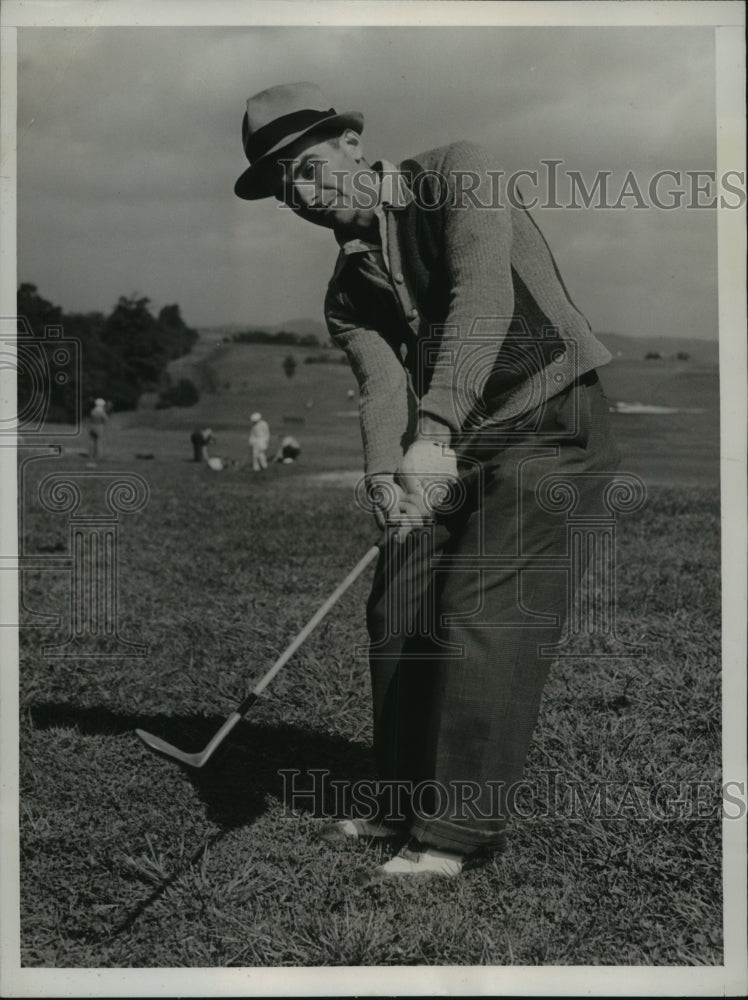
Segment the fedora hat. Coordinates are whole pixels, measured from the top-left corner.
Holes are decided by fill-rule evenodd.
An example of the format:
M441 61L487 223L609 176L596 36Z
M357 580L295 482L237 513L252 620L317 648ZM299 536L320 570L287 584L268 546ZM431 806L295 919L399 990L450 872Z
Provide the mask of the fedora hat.
M234 189L236 195L249 201L269 197L271 193L264 187L261 167L267 160L304 135L323 126L343 130L349 127L359 133L363 131L363 114L355 111L338 113L331 107L318 86L308 81L271 87L249 98L242 125L242 137L244 152L251 165L237 180Z

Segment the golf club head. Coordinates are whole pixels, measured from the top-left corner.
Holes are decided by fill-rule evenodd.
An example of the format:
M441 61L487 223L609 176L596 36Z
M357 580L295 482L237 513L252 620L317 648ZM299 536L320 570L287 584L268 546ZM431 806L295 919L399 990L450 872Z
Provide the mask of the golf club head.
M135 729L136 734L149 748L189 766L196 767L202 767L213 752L204 751L200 753L186 753L159 737L140 729Z

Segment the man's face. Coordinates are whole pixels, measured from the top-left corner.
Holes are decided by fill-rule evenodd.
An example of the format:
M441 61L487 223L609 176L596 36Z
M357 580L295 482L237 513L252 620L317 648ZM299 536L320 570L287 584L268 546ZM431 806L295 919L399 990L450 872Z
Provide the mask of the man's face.
M313 141L303 140L283 152L272 173L272 185L275 196L286 204L300 217L315 224L342 232L363 232L371 227L374 217L374 208L378 200L378 177L363 161L363 151L358 134L350 130L336 140Z

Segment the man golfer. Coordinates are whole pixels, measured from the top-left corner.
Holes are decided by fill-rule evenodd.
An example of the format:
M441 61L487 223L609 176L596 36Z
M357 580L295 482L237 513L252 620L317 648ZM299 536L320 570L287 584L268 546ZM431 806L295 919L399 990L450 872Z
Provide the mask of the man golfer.
M101 459L103 454L103 441L106 425L108 421L107 405L105 398L96 398L92 409L89 416L90 426L89 425L90 448L89 455L92 462L95 463Z
M304 220L331 229L341 249L324 305L330 334L347 355L358 382L367 496L379 525L388 528L368 605L375 750L381 790L376 813L332 824L327 839L401 836L404 846L375 872L376 878L459 874L466 856L502 847L514 783L521 778L549 665L542 649L560 640L570 599L565 572L547 567L566 556L567 519L552 502L552 482L576 490L575 517L594 517L600 510L600 479L616 469L619 455L609 436L607 406L595 370L611 358L572 301L541 232L519 201L496 197L501 164L476 144L461 142L425 152L399 164L367 161L362 144L363 116L357 111L337 113L313 83L272 87L248 99L242 140L249 163L234 191L247 201L274 196Z
M208 447L214 440L211 428L195 428L191 435L191 441L193 449L193 461L200 462L209 460Z
M252 458L252 467L254 472L260 472L267 469L267 450L269 446L270 438L269 425L259 412L254 412L250 418L251 427L248 439L248 443Z

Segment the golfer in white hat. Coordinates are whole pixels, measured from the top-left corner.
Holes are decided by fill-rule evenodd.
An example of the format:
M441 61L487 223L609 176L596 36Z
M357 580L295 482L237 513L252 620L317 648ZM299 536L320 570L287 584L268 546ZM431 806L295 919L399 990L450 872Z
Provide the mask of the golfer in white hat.
M270 432L268 423L262 417L261 413L253 412L250 418L251 428L248 441L252 457L253 472L264 471L267 467L267 452L270 440Z
M95 399L94 406L89 415L89 430L90 444L89 457L92 462L98 462L103 456L103 442L105 427L108 421L108 415L106 409L106 400L100 397Z

